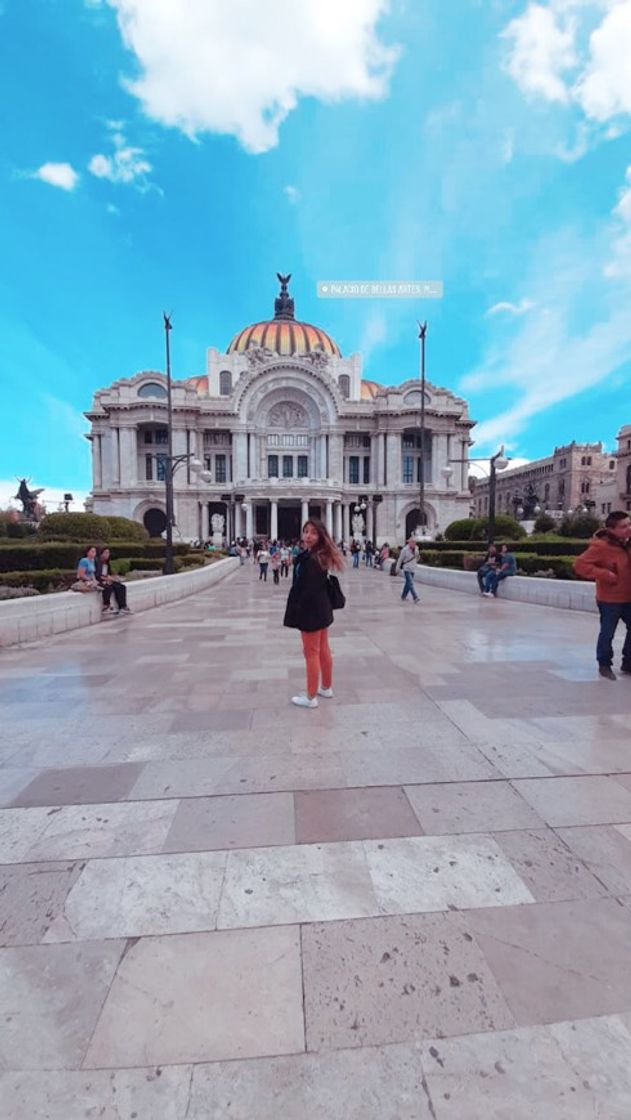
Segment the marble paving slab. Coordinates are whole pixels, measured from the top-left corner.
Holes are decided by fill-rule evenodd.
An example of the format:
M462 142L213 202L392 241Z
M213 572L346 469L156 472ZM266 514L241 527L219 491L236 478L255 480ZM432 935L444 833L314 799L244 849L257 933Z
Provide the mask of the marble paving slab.
M480 945L519 1025L531 1025L631 1011L631 961L630 912L618 899L608 898L581 900L471 911L466 916L467 926Z
M124 1067L183 1063L301 1052L304 1048L299 930L294 927L281 928L193 934L147 938L134 943L120 965L104 1005L84 1062L84 1068ZM94 943L101 950L103 943Z
M631 822L631 792L614 779L603 776L587 776L583 777L564 777L514 781L514 787L551 827Z
M69 893L60 912L50 925L44 938L47 943L168 934L215 929L226 860L226 852L195 852L184 855L167 855L95 860L87 864Z
M225 849L295 843L294 799L291 793L243 794L239 796L197 797L181 800L164 845L164 851L177 852L190 852L198 850Z
M217 928L260 926L364 916L379 913L379 905L373 889L365 853L361 844L351 842L269 848L229 852Z
M38 944L62 910L68 893L80 875L84 865L80 861L66 862L32 863L0 866L0 946Z
M430 1115L436 1120L564 1120L627 1120L631 1113L631 1037L619 1018L611 1017L559 1023L554 1026L527 1028L490 1034L476 1034L456 1039L437 1039L423 1043L421 1054L427 1088L432 1104Z
M543 821L527 802L523 800L508 782L503 781L471 782L416 786L407 785L404 790L426 834L470 833L484 831L491 828L494 833L506 830L543 827Z
M77 859L101 856L141 854L160 850L165 840L179 802L175 801L155 801L150 804L136 803L60 807L52 809L44 807L0 810L0 863L12 863L42 860Z
M388 1043L441 1035L447 1036L479 1030L496 1030L513 1026L515 1021L480 949L457 913L380 918L306 926L303 931L303 960L307 1049L316 1051Z
M0 1070L27 1070L75 1069L80 1067L125 945L124 941L110 941L106 943L17 947L0 949Z
M364 847L372 881L382 914L397 914L502 905L533 902L533 896L494 840L487 836L462 836L444 837L424 836L379 842L366 840Z
M116 1070L62 1071L0 1073L0 1096L3 1120L98 1120L187 1120L193 1070L191 1066L179 1066Z

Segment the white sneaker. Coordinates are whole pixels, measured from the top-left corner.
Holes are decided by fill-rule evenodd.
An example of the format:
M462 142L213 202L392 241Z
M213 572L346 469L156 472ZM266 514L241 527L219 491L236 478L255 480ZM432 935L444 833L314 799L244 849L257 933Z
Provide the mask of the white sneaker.
M484 597L493 597L492 592L488 591L485 591L482 593Z
M312 699L305 695L296 695L291 698L291 702L295 705L310 708L314 708L319 707L317 697L312 698Z
M318 695L327 698L333 698L334 693L332 687L324 688L320 687L318 690Z

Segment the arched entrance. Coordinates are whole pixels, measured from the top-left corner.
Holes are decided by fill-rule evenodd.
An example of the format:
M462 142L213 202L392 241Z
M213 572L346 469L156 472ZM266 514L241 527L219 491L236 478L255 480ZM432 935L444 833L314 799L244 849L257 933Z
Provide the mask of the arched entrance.
M150 508L145 513L143 517L143 523L151 538L160 537L166 528L166 516L163 510L156 508Z
M421 522L420 513L420 508L416 507L409 512L406 517L406 540L412 535L413 535ZM423 516L422 524L426 527L428 523L427 515L426 511Z

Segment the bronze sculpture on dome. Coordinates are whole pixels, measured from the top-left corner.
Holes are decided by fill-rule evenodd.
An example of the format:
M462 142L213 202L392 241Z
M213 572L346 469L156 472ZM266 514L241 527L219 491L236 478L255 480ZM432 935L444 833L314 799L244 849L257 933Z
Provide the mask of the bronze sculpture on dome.
M275 300L274 305L274 319L290 320L294 320L294 299L289 295L288 286L292 274L283 275L277 272L277 277L281 285L281 289L279 295Z

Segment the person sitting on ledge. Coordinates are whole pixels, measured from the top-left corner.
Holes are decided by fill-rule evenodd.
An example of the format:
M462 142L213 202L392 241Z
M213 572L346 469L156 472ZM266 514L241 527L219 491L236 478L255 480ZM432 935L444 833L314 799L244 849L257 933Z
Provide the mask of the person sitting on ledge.
M517 568L517 564L514 555L510 552L506 543L501 544L500 554L496 564L487 574L484 581L484 589L483 594L488 597L496 596L499 582L507 578L516 574Z
M484 593L486 576L496 567L497 559L497 548L494 543L490 543L484 560L477 572L477 577L480 593Z
M124 584L118 577L112 574L109 547L103 547L95 561L96 580L102 591L103 599L103 613L120 613L131 613L127 603L127 590ZM113 593L116 605L115 610L110 606Z

